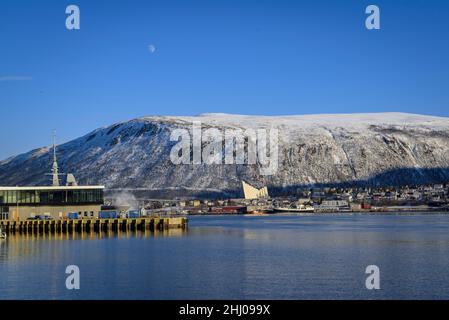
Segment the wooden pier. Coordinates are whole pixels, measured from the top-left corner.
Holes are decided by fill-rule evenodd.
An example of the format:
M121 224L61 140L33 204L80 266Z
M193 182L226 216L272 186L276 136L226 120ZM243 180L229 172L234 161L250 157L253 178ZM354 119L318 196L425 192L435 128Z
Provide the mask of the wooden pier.
M188 221L186 217L174 217L164 218L152 217L150 218L132 218L100 219L96 218L88 219L75 219L71 220L67 219L51 220L28 220L22 221L4 220L0 220L0 225L5 233L66 233L81 232L136 231L152 230L151 231L172 229L175 228L186 229Z

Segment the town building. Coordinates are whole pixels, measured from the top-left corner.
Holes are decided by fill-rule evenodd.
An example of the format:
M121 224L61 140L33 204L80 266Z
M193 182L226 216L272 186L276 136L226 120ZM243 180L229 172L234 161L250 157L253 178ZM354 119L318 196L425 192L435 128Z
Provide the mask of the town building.
M69 211L78 213L80 217L96 217L100 211L104 201L103 194L104 186L37 186L35 187L0 187L0 219L22 220L39 216L48 216L56 219L68 216Z
M66 185L61 187L59 177L60 175L56 155L56 146L53 141L53 149L52 182L52 186L10 186L0 187L0 220L25 220L29 218L41 217L59 219L67 217L69 213L77 213L79 217L97 217L104 202L104 186L78 186L73 174L67 174Z

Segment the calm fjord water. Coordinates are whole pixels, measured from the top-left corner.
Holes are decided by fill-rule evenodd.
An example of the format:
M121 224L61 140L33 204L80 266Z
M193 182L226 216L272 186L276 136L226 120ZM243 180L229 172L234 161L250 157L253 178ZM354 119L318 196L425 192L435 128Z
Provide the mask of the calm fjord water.
M6 240L0 240L0 299L425 299L449 299L449 215L387 215L264 216L223 216L191 217L189 229L185 231L174 230L167 234L135 233L92 235L12 236ZM368 291L365 287L365 267L373 264L379 266L381 274L381 290ZM80 290L67 290L65 286L65 267L74 264L80 267Z

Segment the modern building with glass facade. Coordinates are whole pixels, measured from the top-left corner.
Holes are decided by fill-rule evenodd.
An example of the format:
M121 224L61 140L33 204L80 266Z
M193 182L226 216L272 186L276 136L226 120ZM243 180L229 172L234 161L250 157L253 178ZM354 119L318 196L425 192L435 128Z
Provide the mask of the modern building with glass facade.
M104 186L40 186L38 187L0 187L0 219L22 220L39 215L45 215L50 216L56 219L66 217L69 212L77 212L80 217L96 217L104 202L103 191L104 193Z

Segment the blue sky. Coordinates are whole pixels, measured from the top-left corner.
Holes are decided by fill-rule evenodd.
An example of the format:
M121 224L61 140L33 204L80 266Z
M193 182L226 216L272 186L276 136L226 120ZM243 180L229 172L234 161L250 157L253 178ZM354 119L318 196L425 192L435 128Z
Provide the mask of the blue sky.
M52 129L57 129L60 142L70 140L99 127L135 117L157 114L172 115L192 115L208 112L275 115L290 114L370 112L396 111L449 116L449 1L360 1L352 0L313 1L251 0L167 1L148 1L48 0L44 1L2 0L0 4L0 108L2 112L0 159L50 143ZM370 31L365 28L365 7L370 4L379 5L381 12L381 31ZM65 7L70 4L78 5L81 12L81 30L70 31L65 28ZM148 49L149 44L157 48L153 54Z

